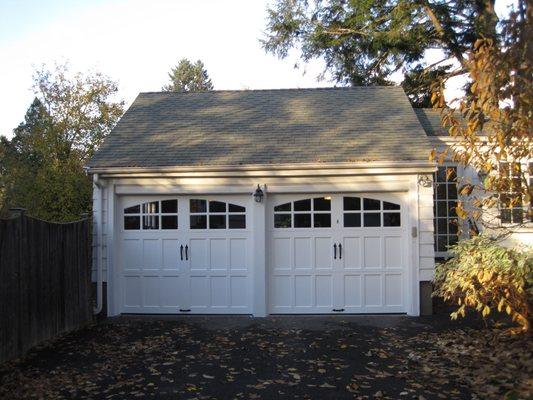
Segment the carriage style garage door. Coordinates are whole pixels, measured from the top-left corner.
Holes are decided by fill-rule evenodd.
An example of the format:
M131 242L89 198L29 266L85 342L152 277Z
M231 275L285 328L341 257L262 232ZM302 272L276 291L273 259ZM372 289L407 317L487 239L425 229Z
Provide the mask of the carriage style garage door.
M251 250L249 207L250 196L188 196L142 197L130 196L122 198L119 204L120 228L119 272L120 276L121 313L251 313Z
M269 197L269 220L267 224L270 230L268 247L269 291L269 313L371 313L406 312L406 277L407 242L405 225L406 213L402 194L369 194L346 195L279 195Z

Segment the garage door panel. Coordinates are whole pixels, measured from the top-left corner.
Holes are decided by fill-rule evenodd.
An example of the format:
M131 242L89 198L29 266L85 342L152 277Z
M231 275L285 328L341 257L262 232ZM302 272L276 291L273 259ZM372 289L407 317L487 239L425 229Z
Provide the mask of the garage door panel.
M191 308L199 308L197 307L206 308L210 303L210 286L209 277L205 276L190 276L190 302Z
M292 294L291 285L292 277L289 275L279 275L272 277L272 281L270 293L270 297L271 303L275 308L284 307L292 307Z
M381 237L363 237L364 247L364 252L363 257L364 263L363 265L365 269L381 268L382 265L381 260L382 249L381 247L382 241Z
M294 237L294 263L295 269L299 270L304 269L312 269L312 239L309 237Z
M162 252L163 252L162 256L163 260L162 265L164 270L175 271L179 270L179 266L180 252L179 248L180 244L177 239L162 239Z
M137 276L124 276L123 281L124 307L129 308L140 308L142 305L141 277Z
M315 265L316 269L325 270L329 270L333 269L333 256L332 258L333 241L331 237L315 237Z
M230 276L231 307L235 310L239 308L246 309L249 302L249 287L248 280L249 280L247 276Z
M229 238L230 263L231 271L243 271L247 270L248 260L247 253L247 249L249 245L248 241L243 238Z
M143 276L142 281L143 305L143 307L160 307L160 280L159 276Z
M295 275L294 280L295 306L296 307L313 307L313 277L309 276L301 276Z
M398 256L402 254L402 240L401 236L389 236L384 238L385 256L385 268L402 268L402 258Z
M211 307L220 307L224 308L229 306L228 295L228 278L225 276L212 276L210 281L211 285Z
M330 312L333 307L333 277L329 275L319 275L315 277L315 291L316 307L327 307Z
M142 266L142 270L145 271L157 270L161 268L162 263L162 259L161 240L157 239L142 239L142 248L143 256L142 258L143 262Z
M364 275L364 306L382 306L382 276L377 274L375 275Z
M208 239L190 239L190 257L189 255L190 262L190 267L191 271L200 271L207 270L209 265L208 262Z
M227 261L227 240L223 238L218 238L216 239L210 239L209 243L210 249L210 270L226 270L228 262Z
M271 256L273 260L273 267L274 271L281 270L290 270L292 266L291 263L291 250L292 242L291 238L285 237L278 237L273 239L272 247L271 252Z
M361 269L361 237L343 237L343 253L342 264L344 269L346 270Z
M362 294L363 292L361 282L361 275L344 275L343 278L344 300L345 304L343 305L346 307L361 307L362 303Z
M402 274L386 274L385 277L385 306L401 306L403 303L403 289Z
M165 276L165 278L160 280L160 294L161 306L167 308L174 308L174 312L177 308L178 309L183 307L184 295L186 288L183 280L178 276Z
M122 244L123 248L123 258L122 256L123 270L126 271L140 271L141 269L143 257L142 256L142 247L140 239L125 239Z

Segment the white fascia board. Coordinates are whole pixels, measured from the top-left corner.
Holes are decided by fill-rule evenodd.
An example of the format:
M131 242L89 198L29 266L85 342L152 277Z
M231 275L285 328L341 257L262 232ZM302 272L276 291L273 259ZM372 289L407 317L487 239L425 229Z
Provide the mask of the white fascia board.
M89 168L88 173L93 174L98 173L103 177L123 178L130 177L148 178L153 177L217 177L238 176L255 177L278 176L313 176L366 175L382 175L428 173L436 171L436 163L428 161L414 161L412 162L376 162L354 163L328 163L294 164L261 165L245 166L241 165L233 166L204 166L140 168L136 167L118 168Z

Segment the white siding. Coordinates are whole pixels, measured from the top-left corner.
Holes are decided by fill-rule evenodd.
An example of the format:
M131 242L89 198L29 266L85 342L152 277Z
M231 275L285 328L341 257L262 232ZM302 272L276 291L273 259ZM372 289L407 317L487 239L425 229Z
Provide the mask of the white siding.
M93 249L92 254L92 281L96 283L97 262L98 262L100 239L98 235L99 224L101 223L103 232L103 239L102 258L103 266L102 264L103 281L107 282L107 245L106 247L107 235L106 224L107 218L107 191L105 188L101 190L97 186L93 184L93 221L92 244ZM100 209L102 205L100 198L101 193L103 196L103 207L102 222L100 222Z
M419 267L420 271L419 278L420 281L425 281L433 279L435 266L434 250L433 199L433 185L426 187L419 185L418 199L419 205Z

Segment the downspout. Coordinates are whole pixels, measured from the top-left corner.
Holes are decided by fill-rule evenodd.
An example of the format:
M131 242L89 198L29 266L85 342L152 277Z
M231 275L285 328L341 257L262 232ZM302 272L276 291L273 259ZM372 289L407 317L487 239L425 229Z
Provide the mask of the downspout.
M99 179L99 176L96 172L93 176L93 181L95 185L99 190L100 198L100 202L98 222L97 231L98 229L97 242L97 257L96 261L97 267L97 301L96 306L93 310L93 314L95 315L99 314L102 310L103 306L103 279L102 275L103 263L103 218L104 194L103 196L104 185L103 181Z

